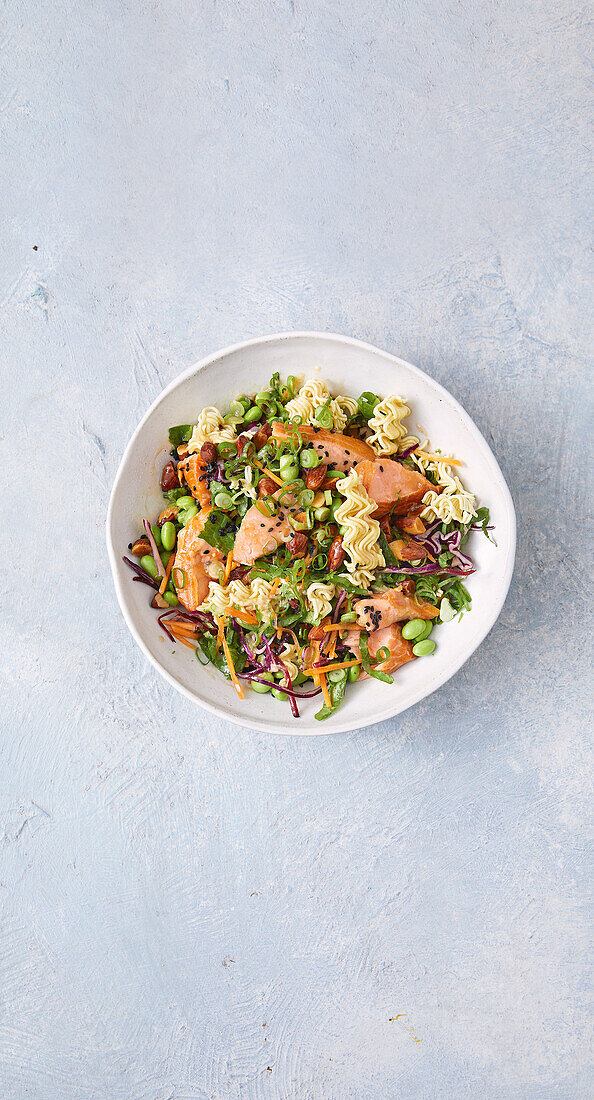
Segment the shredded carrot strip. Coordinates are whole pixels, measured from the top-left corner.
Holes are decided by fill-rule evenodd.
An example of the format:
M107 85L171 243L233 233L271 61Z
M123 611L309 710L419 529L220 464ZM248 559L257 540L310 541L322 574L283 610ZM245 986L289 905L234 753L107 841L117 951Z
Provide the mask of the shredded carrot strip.
M303 668L303 675L317 677L322 673L326 673L332 671L351 667L360 664L360 660L351 660L326 665L321 668Z
M231 678L238 695L242 699L244 699L244 694L240 683L237 677L233 663L230 651L224 632L222 633L222 642L225 655Z
M326 678L324 674L320 674L319 679L322 689L326 705L331 708L332 706L332 702L326 682Z
M190 641L188 637L175 633L174 635L177 641L194 650L196 649L196 642Z
M195 633L196 627L189 623L178 622L170 620L168 624L170 629L176 632L189 635L193 635Z
M238 618L249 625L258 625L258 619L254 614L243 609L239 609L231 606L229 608L229 614L233 617Z
M231 570L233 566L233 552L232 550L228 552L225 568L223 584L227 584Z
M284 486L285 483L261 463L255 460L255 465L268 477L272 480L279 486Z
M217 620L218 625L217 642L215 651L217 654L224 639L224 624L222 619Z
M159 594L163 595L168 583L173 568L176 554L172 553L166 568L166 573L161 582L159 589Z
M424 457L436 462L456 466L464 466L463 462L454 458L422 451L417 452Z

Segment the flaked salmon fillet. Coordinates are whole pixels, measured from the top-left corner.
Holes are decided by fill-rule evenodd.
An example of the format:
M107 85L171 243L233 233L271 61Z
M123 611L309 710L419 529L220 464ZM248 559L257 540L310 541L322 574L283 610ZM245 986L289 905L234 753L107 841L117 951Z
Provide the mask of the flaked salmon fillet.
M418 600L414 595L408 595L398 589L387 589L378 593L362 598L353 604L353 609L357 615L357 624L367 631L376 631L396 623L416 619L429 620L435 618L439 615L439 609L423 600Z
M220 565L224 559L223 553L218 549L211 546L200 537L203 528L207 518L207 512L203 509L186 526L179 531L177 541L177 548L172 576L178 598L185 608L195 612L208 595L210 579L219 579ZM182 586L178 588L178 581Z
M280 545L288 542L292 533L287 517L287 509L281 508L278 513L269 517L263 514L256 505L252 505L245 514L237 534L233 551L233 558L236 563L246 565L251 565L260 557L273 553Z
M406 663L415 659L412 644L403 638L400 626L395 624L370 632L368 639L368 649L371 657L375 657L380 649L384 648L389 651L389 656L377 665L379 670L389 673L394 671ZM351 630L344 637L344 642L357 658L361 658L359 643L359 632ZM361 672L360 679L364 678L366 674Z
M372 462L376 456L372 448L364 441L341 434L310 426L287 425L276 421L273 425L273 437L280 440L286 439L296 432L307 441L317 453L323 463L334 466L337 471L347 473L354 468L359 472L359 466L366 461Z
M400 463L389 459L378 459L376 456L374 461L364 461L359 465L357 472L369 496L377 505L374 516L382 516L392 510L398 515L406 514L411 506L418 503L428 491L435 490L435 486L421 474L406 467Z

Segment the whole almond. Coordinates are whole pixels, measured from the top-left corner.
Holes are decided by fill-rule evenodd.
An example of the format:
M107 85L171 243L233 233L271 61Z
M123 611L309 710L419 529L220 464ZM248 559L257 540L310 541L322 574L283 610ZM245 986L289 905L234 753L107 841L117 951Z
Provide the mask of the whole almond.
M253 440L256 450L259 450L263 447L270 437L272 433L272 426L267 422L265 422L254 435Z
M272 479L268 477L263 477L258 484L258 493L260 497L269 496L275 493L278 487Z
M329 571L335 571L342 565L346 557L346 552L344 549L342 541L342 536L338 535L333 539L328 552L328 567Z
M170 521L174 521L179 511L178 506L172 505L163 510L160 514L158 518L158 523L161 527L165 522Z
M173 462L169 461L162 470L160 485L163 493L178 487L178 476Z
M140 557L147 554L152 554L151 544L147 538L140 538L134 542L131 551L135 556Z
M215 462L218 456L218 450L216 444L206 440L202 445L200 452L201 459L208 464Z
M308 537L302 532L295 532L287 543L287 547L290 553L293 558L303 558L307 553L309 542Z
M304 481L307 488L315 492L321 487L326 477L327 471L327 466L322 464L315 468L307 470L304 474Z

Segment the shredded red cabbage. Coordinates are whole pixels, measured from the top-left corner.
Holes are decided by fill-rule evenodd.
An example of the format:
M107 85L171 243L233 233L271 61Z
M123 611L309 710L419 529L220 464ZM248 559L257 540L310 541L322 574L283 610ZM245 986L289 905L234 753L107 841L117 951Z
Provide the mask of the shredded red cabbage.
M302 699L314 697L322 692L321 688L315 689L314 691L301 693L295 691L294 689L282 686L277 681L270 681L262 679L258 674L247 672L242 673L237 673L237 677L252 681L253 680L275 689L282 691L291 697L292 696L296 699Z
M346 590L340 590L332 616L331 620L332 624L337 623L339 619L341 606L344 601L346 597Z
M466 569L441 566L437 563L430 563L414 568L407 568L396 566L386 566L382 568L381 572L386 573L393 573L412 576L424 574L442 575L465 576L469 575L475 572L474 568Z
M159 584L139 565L124 555L122 560L134 571L139 575L136 579L142 580L145 583L149 584L152 588L158 590Z
M399 460L403 460L407 458L420 446L417 442L411 446L407 448L397 456Z

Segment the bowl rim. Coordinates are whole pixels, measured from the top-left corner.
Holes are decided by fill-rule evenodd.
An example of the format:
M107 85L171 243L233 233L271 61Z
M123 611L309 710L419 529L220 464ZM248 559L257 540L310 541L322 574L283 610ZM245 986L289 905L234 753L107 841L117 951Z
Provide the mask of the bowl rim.
M456 675L482 643L499 618L510 587L515 561L517 524L513 499L497 460L481 432L470 416L451 393L431 376L415 365L371 343L338 333L309 330L294 330L254 337L228 345L202 358L177 375L155 398L135 428L122 455L112 486L106 518L106 544L117 599L126 624L145 657L167 682L196 705L224 720L263 733L279 736L325 736L365 729L403 713L431 695ZM237 716L204 700L169 673L152 654L128 611L118 564L120 555L116 550L112 536L112 528L117 492L124 475L128 459L148 419L165 398L180 385L216 361L246 348L269 343L301 339L313 339L346 344L389 359L429 382L438 395L443 395L455 408L461 419L470 429L502 488L509 526L509 539L502 581L495 607L480 631L472 649L441 674L428 690L419 690L403 705L392 696L395 705L386 705L370 721L347 722L338 720L328 729L325 722L316 727L300 728L300 723L275 729L247 717Z

